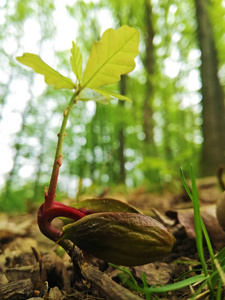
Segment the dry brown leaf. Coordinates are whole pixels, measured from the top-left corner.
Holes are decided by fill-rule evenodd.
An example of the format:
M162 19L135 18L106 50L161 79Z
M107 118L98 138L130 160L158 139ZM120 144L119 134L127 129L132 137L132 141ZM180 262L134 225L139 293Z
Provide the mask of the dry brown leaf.
M225 245L225 233L222 229L218 223L216 216L216 206L214 205L207 205L200 208L201 214L202 219L205 225L206 229L208 233L213 246L217 251L221 250ZM176 211L178 220L183 227L184 227L187 234L190 238L195 239L194 217L193 208L188 208L190 209L186 209L174 210Z
M140 266L134 268L136 272L136 276L140 278L141 278L141 274L144 272L145 273L148 284L151 285L156 284L163 285L167 284L170 280L173 273L176 267L175 265L170 265L166 263L160 262L154 262L156 263L151 263L146 265Z
M13 239L17 236L25 236L30 230L31 226L33 222L33 218L30 216L29 215L24 218L22 217L21 216L20 221L16 221L16 216L14 221L10 220L10 218L5 214L1 213L0 216L0 241L3 243L7 242Z

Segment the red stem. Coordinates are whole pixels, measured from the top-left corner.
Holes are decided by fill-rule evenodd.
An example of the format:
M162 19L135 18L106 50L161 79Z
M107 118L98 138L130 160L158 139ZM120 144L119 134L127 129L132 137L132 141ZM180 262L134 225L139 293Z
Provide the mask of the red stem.
M59 202L54 201L53 204L49 209L45 210L45 203L43 203L40 207L38 211L38 224L41 232L47 237L55 242L61 237L62 233L59 229L55 228L51 223L54 218L59 217L66 217L74 220L75 221L85 216L85 214L76 209L72 207L68 207L68 206Z
M60 168L62 163L62 155L54 162L54 166L51 178L49 189L45 194L45 203L44 210L47 209L49 209L53 205L55 197L55 194L57 186L59 171Z
M65 110L63 114L63 119L60 131L58 135L58 141L56 150L54 163L48 192L46 195L45 199L45 203L44 210L48 210L49 209L53 206L53 202L54 202L57 184L59 172L59 169L62 164L62 157L63 157L62 153L62 149L64 138L66 134L65 131L69 115L72 109L75 102L76 97L80 94L80 90L76 92L75 92L72 96L68 106Z
M55 201L55 196L58 178L60 166L62 165L62 156L63 158L62 151L63 141L66 134L65 133L66 126L70 112L75 102L76 97L78 96L81 90L77 90L71 98L69 105L65 110L63 114L63 120L60 131L58 135L58 141L57 146L53 168L50 182L49 189L45 191L45 201L40 207L38 211L38 223L40 230L45 236L54 241L56 241L62 236L62 232L56 228L51 224L52 220L57 217L65 217L73 219L75 221L85 216L85 214L76 209Z

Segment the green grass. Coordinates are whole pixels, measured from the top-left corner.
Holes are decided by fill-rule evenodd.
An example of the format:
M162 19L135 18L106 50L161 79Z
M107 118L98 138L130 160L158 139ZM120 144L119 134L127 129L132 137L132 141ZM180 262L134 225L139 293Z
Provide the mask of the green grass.
M128 268L122 268L115 265L111 265L123 272L123 282L130 288L140 293L144 293L147 300L158 299L157 294L164 293L165 298L168 292L183 289L181 288L189 287L192 292L190 299L197 299L201 297L209 295L209 299L213 299L217 300L221 299L222 295L223 286L225 286L225 247L216 255L214 253L209 236L200 214L200 206L196 182L193 167L191 166L190 174L192 183L191 192L186 182L182 168L180 171L181 179L185 189L193 204L194 216L194 222L196 238L196 243L199 259L201 266L201 274L186 278L180 281L179 279L190 275L188 273L184 274L174 283L163 286L153 286L149 287L144 272L142 275L142 285L138 284L130 272ZM205 239L210 258L210 262L206 261L203 249L203 239Z

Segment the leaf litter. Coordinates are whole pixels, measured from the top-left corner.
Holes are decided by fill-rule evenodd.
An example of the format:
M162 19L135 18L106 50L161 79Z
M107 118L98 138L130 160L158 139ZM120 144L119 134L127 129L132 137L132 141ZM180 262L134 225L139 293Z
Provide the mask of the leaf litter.
M120 272L106 263L89 255L80 253L78 248L74 253L81 262L79 270L74 267L68 255L61 252L57 245L50 241L40 233L37 225L35 213L20 215L9 215L1 213L0 224L0 299L8 300L21 299L95 299L144 299L145 295L130 290L123 282L119 276ZM144 188L127 195L118 195L118 199L125 201L147 214L153 216L169 228L175 236L177 241L171 253L162 260L142 266L134 267L129 269L138 284L142 284L142 274L145 273L148 285L163 285L171 283L177 278L186 272L191 274L191 270L197 267L199 263L196 249L193 216L193 211L190 203L183 192L179 194L172 194L166 193L162 195L147 193ZM201 215L209 234L215 251L221 250L225 245L225 234L218 224L215 213L215 202L220 189L216 190L214 184L199 185L200 193ZM187 299L191 294L190 288L186 288L181 291L168 292L167 299ZM56 219L56 224L61 227L61 221ZM108 191L109 197L115 197ZM210 193L210 202L207 198ZM209 194L205 193L208 188Z

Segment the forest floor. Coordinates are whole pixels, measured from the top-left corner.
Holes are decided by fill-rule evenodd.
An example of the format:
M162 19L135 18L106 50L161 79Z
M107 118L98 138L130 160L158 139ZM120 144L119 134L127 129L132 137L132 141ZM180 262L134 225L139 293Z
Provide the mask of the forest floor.
M111 299L120 300L145 299L146 295L132 291L132 288L125 285L126 274L95 258L85 255L82 263L76 273L68 255L59 251L57 246L40 233L36 220L36 212L32 211L27 214L13 215L0 213L0 299L9 300L27 299L64 300L77 299L81 300L88 299ZM192 203L184 192L177 194L168 193L158 194L148 193L143 187L127 195L115 194L108 191L106 196L116 198L132 205L162 222L176 236L176 242L171 252L162 260L142 266L128 268L138 284L142 284L141 275L144 271L149 286L153 285L163 285L172 283L181 275L189 271L188 276L196 275L190 272L193 268L199 268L200 264L196 248ZM197 182L201 207L201 214L212 243L215 253L225 247L225 234L218 225L215 213L215 204L220 192L216 178L208 178ZM165 294L154 295L152 299L187 299L191 297L192 289L188 287L180 290L169 292ZM206 249L205 254L207 259L208 254ZM65 203L70 204L68 198ZM59 226L61 221L57 220ZM80 255L76 250L76 255ZM208 299L205 295L203 299Z

